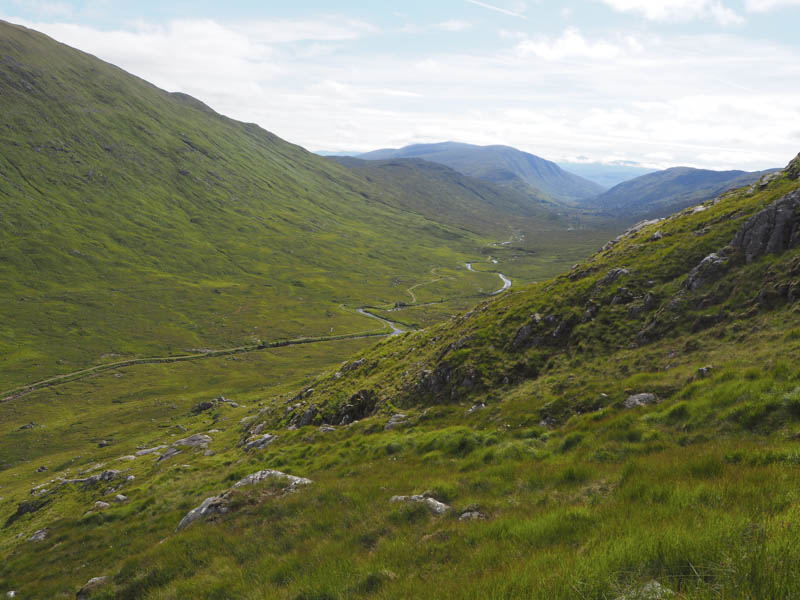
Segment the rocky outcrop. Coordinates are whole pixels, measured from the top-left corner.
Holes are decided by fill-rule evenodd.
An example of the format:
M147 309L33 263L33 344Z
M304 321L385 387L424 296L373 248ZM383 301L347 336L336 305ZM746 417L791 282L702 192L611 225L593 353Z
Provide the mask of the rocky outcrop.
M263 482L272 479L280 480L287 484L284 493L294 492L298 487L309 485L313 482L306 478L298 477L274 470L262 470L247 476L236 483L233 487L219 495L206 498L199 506L192 510L182 519L177 528L176 533L199 519L218 514L226 514L230 509L230 499L235 489Z
M785 250L797 247L800 242L800 189L777 200L765 209L752 216L740 229L735 235L731 245L744 253L745 260L748 264L763 255L779 253Z
M693 291L700 289L709 283L719 278L726 272L728 264L728 258L724 251L710 254L703 259L697 266L693 268L686 280L684 285L688 290Z
M346 404L339 408L331 421L335 424L343 425L347 425L364 418L369 415L375 410L378 400L377 394L371 390L362 389L350 397Z
M800 178L800 153L798 156L790 162L788 166L786 167L785 172L789 178L795 180Z

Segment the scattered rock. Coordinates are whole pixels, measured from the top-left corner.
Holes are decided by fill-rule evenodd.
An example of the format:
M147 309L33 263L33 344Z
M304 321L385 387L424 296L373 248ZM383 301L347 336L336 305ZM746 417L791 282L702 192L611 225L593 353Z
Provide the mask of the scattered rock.
M43 541L47 538L48 534L47 529L42 529L37 531L29 538L28 537L28 542L39 542Z
M109 576L101 576L90 579L76 594L76 600L89 600L92 594L100 588L109 583Z
M141 456L156 453L168 447L165 445L161 445L151 448L142 449L136 452L135 456L139 457Z
M49 470L47 466L41 465L43 466L38 467L36 470L37 473L45 472Z
M291 475L275 470L263 470L252 474L238 481L233 487L222 494L206 498L199 506L188 513L179 524L176 531L180 531L198 519L216 514L223 514L228 512L230 495L234 489L263 482L271 478L278 479L289 482L285 492L294 492L297 487L311 484L312 480Z
M94 510L103 510L108 508L111 506L109 503L102 501L96 501L94 505L93 506Z
M621 277L630 273L629 269L621 268L613 268L606 273L602 278L598 280L595 286L595 289L598 290L605 286L609 285Z
M386 424L384 428L385 431L393 429L401 425L406 424L406 415L398 413L392 416Z
M34 422L31 422L18 428L20 429L18 430L29 430L34 428L40 426L39 424Z
M664 600L671 598L675 595L673 591L663 586L654 580L640 588L631 591L624 595L618 597L616 600Z
M255 437L248 439L244 446L244 450L247 451L255 449L258 450L265 448L277 439L277 436L270 434L264 434L264 435Z
M121 456L116 460L126 462L135 461L137 457L133 455L125 455L127 456Z
M125 481L128 483L132 482L136 479L134 475L128 475Z
M447 512L450 508L450 506L437 500L426 493L427 494L408 496L392 496L389 501L393 503L400 502L415 502L424 503L427 508L435 515L441 515Z
M216 403L213 401L203 401L194 406L190 412L194 415L198 415L201 413L214 408Z
M323 433L327 433L336 431L336 428L332 426L324 425L319 428L319 431Z
M483 520L487 518L487 516L479 511L474 510L463 511L459 518L460 521Z
M626 409L630 409L636 407L644 406L657 403L658 399L656 395L651 393L638 393L640 394L631 395L625 400L623 404Z
M167 460L181 453L181 450L173 446L167 449L163 455L158 456L157 463L162 461Z
M123 503L127 501L128 497L122 494L118 494L114 497L114 501L118 503Z
M9 598L14 598L17 596L17 592L13 590L6 592L6 597Z
M341 367L340 372L344 373L355 370L359 368L365 364L366 360L367 359L363 359L363 358L348 364L346 362L345 365Z
M658 241L664 238L663 237L663 232L659 230L660 231L655 232L649 239L651 241Z
M199 448L206 449L213 440L209 435L203 434L195 434L190 437L178 440L173 443L171 447L180 447Z
M704 378L710 374L713 369L713 366L705 366L698 369L697 374L696 374L698 378Z
M485 403L481 402L474 405L469 409L467 410L467 414L471 414L480 410L484 410L486 407Z
M102 448L106 447L110 445L110 442L106 440L103 440L98 443L98 447Z

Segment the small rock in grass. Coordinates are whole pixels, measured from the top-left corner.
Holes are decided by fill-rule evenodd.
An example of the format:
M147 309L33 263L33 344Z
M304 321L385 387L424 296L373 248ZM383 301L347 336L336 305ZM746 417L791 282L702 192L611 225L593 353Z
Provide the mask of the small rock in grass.
M438 515L442 515L450 509L450 506L424 494L419 495L407 496L393 496L389 501L393 503L398 502L413 502L424 503L427 508L434 514Z
M675 596L673 591L654 580L640 588L633 590L626 594L617 598L616 600L666 600Z
M656 395L651 393L641 393L637 394L631 395L623 402L624 407L627 409L644 406L657 403L658 399Z
M114 497L114 501L119 503L123 503L127 501L128 497L122 494L119 494Z
M36 470L37 473L48 471L48 467L47 467L43 465L43 466L38 467Z
M697 372L697 377L700 378L704 378L710 374L714 367L710 366L705 366L700 368L699 368Z
M133 455L125 455L127 456L122 456L117 459L120 461L132 461L136 460L137 457Z
M42 529L35 532L28 540L28 542L39 542L44 541L47 537L48 533L47 529Z
M398 414L392 416L387 423L383 429L387 431L395 428L406 423L406 414Z
M462 521L478 520L482 520L487 518L487 516L479 511L475 510L469 510L464 512L459 516L459 520Z
M106 509L110 507L110 504L106 502L102 501L96 501L93 507L96 510L102 510Z
M90 579L76 594L76 600L89 600L92 594L101 587L109 583L109 576L101 576Z

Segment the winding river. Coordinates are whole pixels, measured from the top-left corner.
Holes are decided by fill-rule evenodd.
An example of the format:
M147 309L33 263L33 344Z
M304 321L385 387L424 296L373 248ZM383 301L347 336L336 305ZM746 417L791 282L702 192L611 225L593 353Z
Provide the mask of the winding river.
M503 286L499 289L491 293L490 295L495 295L499 294L508 289L512 286L512 282L509 278L504 275L500 273L495 273L500 277L503 282ZM472 266L472 263L467 262L466 265L467 270L478 273Z

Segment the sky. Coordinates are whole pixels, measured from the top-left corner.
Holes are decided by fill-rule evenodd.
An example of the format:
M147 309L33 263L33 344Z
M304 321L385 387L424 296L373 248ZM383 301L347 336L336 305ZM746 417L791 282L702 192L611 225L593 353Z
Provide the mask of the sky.
M167 90L191 94L225 115L259 125L312 151L361 151L448 140L479 144L505 144L559 162L630 163L655 168L683 165L705 168L754 170L786 165L800 150L800 0L401 0L294 0L181 0L0 0L0 19L30 27L112 63Z

